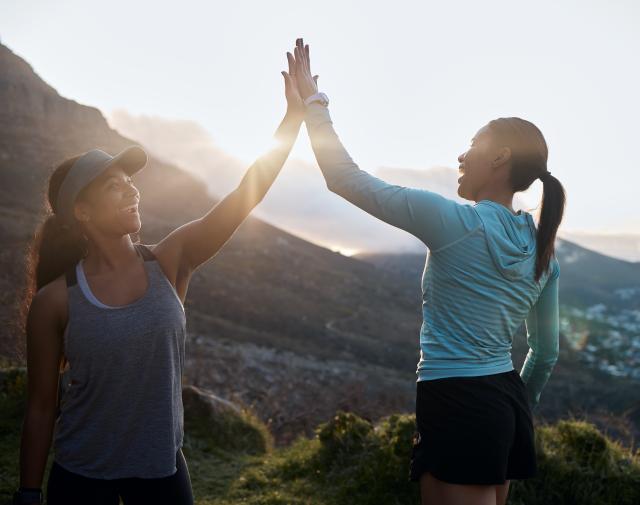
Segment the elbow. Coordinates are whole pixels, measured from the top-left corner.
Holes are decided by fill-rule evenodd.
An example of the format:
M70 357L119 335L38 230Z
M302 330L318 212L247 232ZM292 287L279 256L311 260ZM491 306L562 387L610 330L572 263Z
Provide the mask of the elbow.
M336 193L338 193L338 185L337 185L335 180L331 179L326 179L326 186L329 191Z
M229 196L242 202L242 207L246 208L249 212L259 204L266 197L266 190L256 185L254 181L250 180L243 180L233 192Z
M55 418L56 416L58 407L57 402L57 395L53 394L40 394L36 391L27 395L27 398L25 412L25 417L37 420L47 421Z
M548 367L551 368L555 365L558 360L559 356L559 351L558 347L554 347L556 348L550 350L546 353L545 354L543 359L541 359L542 364L543 364Z
M334 173L330 175L324 172L324 176L326 184L327 189L332 192L341 195L344 191L345 186L345 181L343 177L336 176Z
M543 360L541 360L541 365L545 367L547 370L552 371L555 366L557 362L559 357L558 353L552 353Z
M265 193L261 193L254 196L250 203L251 208L253 209L263 201L266 195Z
M551 362L551 366L556 365L554 364L558 361L559 355L559 339L556 339L556 344L551 353L549 359Z
M27 407L25 413L27 417L39 420L48 420L55 419L57 411L57 405L55 401L37 401L27 401Z
M27 406L23 420L23 430L28 433L48 433L54 426L57 415L57 407L27 405Z

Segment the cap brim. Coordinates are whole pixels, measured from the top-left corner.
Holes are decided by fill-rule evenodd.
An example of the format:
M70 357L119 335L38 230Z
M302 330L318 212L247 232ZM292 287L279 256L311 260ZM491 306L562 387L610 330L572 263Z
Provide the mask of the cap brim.
M115 164L121 166L130 176L142 169L146 164L148 160L148 156L142 147L135 145L126 148L115 156L113 158L108 164L109 167Z

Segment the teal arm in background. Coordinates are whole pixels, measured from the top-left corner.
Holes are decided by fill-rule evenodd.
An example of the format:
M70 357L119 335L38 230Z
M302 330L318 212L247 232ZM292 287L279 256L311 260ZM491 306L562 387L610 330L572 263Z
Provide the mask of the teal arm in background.
M556 260L552 259L554 270L526 319L527 337L527 342L530 348L526 357L520 374L526 387L532 409L536 408L540 400L540 395L548 380L557 360L559 352L559 267Z
M334 130L328 108L319 104L312 104L307 107L305 119L313 150L329 189L370 214L391 225L409 232L424 242L430 249L435 250L456 240L478 225L475 214L463 211L464 206L435 192L390 184L360 169L347 152ZM465 214L469 215L465 220Z

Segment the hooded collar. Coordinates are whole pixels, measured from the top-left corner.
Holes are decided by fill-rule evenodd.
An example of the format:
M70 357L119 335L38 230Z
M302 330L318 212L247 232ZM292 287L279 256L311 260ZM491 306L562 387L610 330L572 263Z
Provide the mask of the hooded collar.
M490 254L497 269L507 278L513 280L520 279L526 276L530 276L535 267L536 255L536 226L530 213L521 210L515 215L506 206L490 200L482 200L473 205L483 224Z

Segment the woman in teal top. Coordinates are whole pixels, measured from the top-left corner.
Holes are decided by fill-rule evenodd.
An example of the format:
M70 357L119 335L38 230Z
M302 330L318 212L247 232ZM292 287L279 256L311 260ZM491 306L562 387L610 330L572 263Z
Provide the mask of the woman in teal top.
M326 95L319 93L309 67L308 47L298 38L295 51L297 86L307 105L306 124L316 158L330 190L383 221L412 233L427 245L429 252L422 279L423 307L416 405L417 437L412 459L411 479L419 480L424 503L505 503L510 479L532 477L536 472L532 411L558 357L559 320L558 307L559 264L554 254L555 235L563 215L565 196L561 183L547 171L547 145L536 125L519 118L502 118L491 121L476 133L468 150L458 157L460 172L458 195L475 203L461 204L430 191L389 184L360 169L352 160L333 129ZM537 178L543 181L544 190L538 228L530 213L512 210L513 193L526 190ZM530 349L520 373L515 372L511 358L512 338L525 320Z

